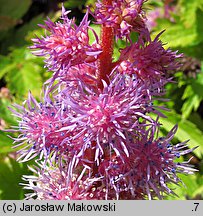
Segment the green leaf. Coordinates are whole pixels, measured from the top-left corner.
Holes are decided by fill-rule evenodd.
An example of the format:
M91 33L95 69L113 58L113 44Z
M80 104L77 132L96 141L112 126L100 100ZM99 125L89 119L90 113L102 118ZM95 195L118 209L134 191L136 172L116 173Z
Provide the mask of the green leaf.
M197 10L196 15L197 13L196 18L196 23L197 27L195 28L197 28L198 36L197 40L200 41L202 41L203 39L202 40L203 28L203 24L202 26L203 20L203 5L202 8Z
M12 149L12 144L13 140L7 136L6 132L0 131L0 153L7 153L15 151L16 150Z
M0 30L1 34L2 32L7 30L19 23L23 21L20 20L23 16L28 10L32 2L31 0L0 0L0 21L1 19L0 26Z
M201 98L197 97L199 96L194 94L193 96L188 98L184 103L181 110L182 112L182 117L183 119L187 119L193 110L196 111L198 108L200 104L201 100Z
M203 132L197 128L197 126L191 122L187 120L181 118L181 116L173 111L174 112L162 112L169 118L160 118L160 122L163 124L163 128L167 131L170 131L174 125L178 124L178 130L175 135L176 138L181 142L183 142L189 139L189 148L191 148L199 146L200 147L193 152L197 155L200 159L203 154L203 141L202 143L203 137Z
M193 89L192 91L192 86L191 85L187 85L184 91L182 98L183 100L193 96L194 94Z
M84 5L85 5L86 0L74 1L76 0L70 0L66 2L64 2L64 6L67 8L71 8L82 7Z
M5 98L1 98L0 103L0 118L6 121L7 124L15 126L13 125L16 125L16 119L11 113L11 112L8 108L10 105L11 107L11 101L9 99Z
M203 86L203 74L202 72L198 74L196 79L192 79L189 81L189 85L186 86L184 93L182 97L183 101L184 99L185 101L181 109L182 113L182 117L186 119L187 118L188 118L192 111L197 111L198 107L199 109L200 104L203 99L203 90L202 92Z
M197 78L192 80L191 85L193 92L198 95L202 98L203 98L203 89L202 91L203 87L203 72L201 71L197 76Z
M197 176L195 175L190 175L178 174L179 178L182 180L183 184L180 183L179 186L176 186L172 185L169 187L173 187L174 191L178 196L178 198L173 196L168 195L166 199L169 200L185 200L189 198L192 199L194 196L195 192L199 187L199 185L196 180L197 180Z
M195 197L201 195L203 199L203 185L199 187L193 192L193 197ZM202 180L203 182L203 179Z
M198 91L198 89L196 85L192 82L194 84L190 85L186 85L188 86L186 87L184 93L182 97L183 100L185 100L181 109L183 119L187 119L189 117L193 110L196 111L197 111L198 107L199 107L202 100L203 96L199 95L196 91Z
M0 165L1 163L0 170L0 199L3 200L19 200L24 198L24 190L21 188L23 187L18 184L21 182L23 182L21 178L22 178L22 175L26 175L31 173L28 170L26 165L21 163L21 164L18 163L13 159L9 157L2 155L0 155ZM12 155L15 156L15 155L16 154Z
M16 96L26 96L29 90L32 91L33 95L37 95L38 96L42 86L42 82L40 74L41 68L37 65L29 61L25 62L19 63L16 64L16 68L10 71L7 77L8 87L10 89L11 93L16 94Z
M8 70L5 70L5 69L9 64L10 66L10 59L8 57L0 55L0 79L5 75Z
M158 33L164 29L166 29L166 33L165 31L161 36L162 42L167 43L166 47L169 47L180 50L182 52L183 48L186 53L194 54L193 55L193 56L197 56L196 52L192 49L200 49L201 45L199 44L203 42L202 33L203 35L203 28L202 24L203 20L203 1L201 0L180 0L179 5L180 10L177 15L176 20L174 23L170 22L164 19L159 19L158 21L158 25L154 34L153 33L154 38ZM199 52L201 52L201 50L198 51L198 55L199 57ZM187 49L191 49L188 52Z
M0 15L8 16L8 15L13 18L18 19L19 19L26 13L30 6L32 2L31 0L0 0L0 6L1 4L0 11Z
M176 48L179 47L185 47L195 45L197 42L196 38L198 36L195 28L187 28L181 23L179 24L174 24L167 28L165 32L161 35L161 40L165 43L167 43L166 47ZM154 35L156 34L157 35L160 31L159 29Z
M42 29L37 26L38 24L42 24L44 21L44 17L41 13L39 16L35 17L28 23L24 24L21 28L17 29L12 37L13 43L16 46L22 46L28 43L26 36L27 38L28 33L33 33L34 28L35 29L39 30L40 34L41 35L44 31L44 29ZM35 34L34 36L33 34L31 38L35 38ZM27 50L29 50L28 47ZM29 43L31 42L30 40Z
M191 113L191 114L188 119L190 121L194 123L194 125L195 123L197 127L202 131L203 131L203 120L200 115L199 113L195 112Z
M86 3L87 6L92 5L94 5L96 1L97 0L87 0Z
M100 35L100 29L101 29L99 25L91 24L90 27L95 31L97 35ZM94 42L95 42L95 37L92 31L90 29L88 32L90 45L91 44Z
M191 27L195 24L197 17L195 16L199 13L196 12L203 7L203 1L201 0L180 0L179 3L180 8L181 20L184 24L185 26L189 28Z

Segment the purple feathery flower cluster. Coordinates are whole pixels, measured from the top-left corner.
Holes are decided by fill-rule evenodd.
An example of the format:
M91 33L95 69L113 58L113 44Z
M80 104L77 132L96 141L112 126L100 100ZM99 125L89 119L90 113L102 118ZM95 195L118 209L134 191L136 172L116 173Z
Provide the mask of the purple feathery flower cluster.
M33 190L33 193L27 195L27 198L68 200L79 199L153 199L157 197L162 200L165 194L174 194L173 190L168 186L172 183L177 184L182 181L178 178L177 173L192 174L194 170L188 162L177 162L177 158L194 150L187 148L187 141L173 145L172 140L177 130L177 126L173 127L166 137L159 137L159 130L161 126L159 122L159 117L165 117L161 111L168 108L153 105L154 100L165 100L161 98L165 93L164 87L171 79L168 74L178 67L177 59L182 56L168 49L164 49L163 45L158 36L152 41L145 25L145 17L142 10L143 1L113 0L111 6L98 1L94 16L98 23L113 29L115 38L126 38L130 45L123 49L117 62L112 62L111 70L107 77L108 80L101 80L103 87L98 86L100 67L106 67L100 64L100 54L104 49L104 45L99 43L98 37L95 32L89 27L88 14L86 14L80 25L76 26L74 19L67 18L68 12L63 8L61 22L54 23L50 20L45 21L46 26L40 26L50 32L50 34L33 40L35 45L30 48L37 49L34 54L45 56L46 67L53 72L53 76L45 83L43 98L39 103L30 92L23 106L17 105L10 109L19 119L19 126L9 130L21 133L17 138L13 138L18 151L20 163L35 158L37 166L29 168L34 172L34 176L24 176L25 188ZM128 39L132 30L139 34L138 41L134 43ZM88 30L93 31L96 43L90 44ZM152 113L156 118L152 118Z
M170 71L174 71L179 65L178 61L175 61L183 55L181 54L177 54L177 51L173 51L169 49L165 50L163 47L162 43L159 39L159 37L163 32L159 33L152 42L150 35L148 36L149 40L145 40L142 36L139 37L137 42L125 48L121 51L120 60L120 64L117 66L120 73L126 73L130 75L135 74L144 82L149 84L149 87L156 83L158 87L163 88L166 83L170 81L168 75Z
M74 19L68 19L67 15L70 11L65 11L64 7L62 10L62 15L61 19L64 23L58 22L54 23L49 19L45 21L45 25L38 25L51 33L45 37L37 38L33 39L34 45L29 48L34 49L33 54L40 56L45 56L46 60L45 61L47 67L51 70L55 71L60 69L65 70L71 66L77 65L90 62L94 62L97 58L99 53L101 53L101 49L98 42L98 38L93 30L89 27L88 12L84 17L82 21L79 26L76 25ZM92 30L96 37L94 43L90 45L89 41L88 30Z
M94 16L98 24L103 24L108 27L113 27L116 38L120 38L122 39L126 37L127 37L128 40L130 38L130 34L133 30L140 33L145 34L147 30L146 28L145 21L145 14L142 8L143 2L146 0L113 0L112 5L105 5L100 1L97 2L95 11Z

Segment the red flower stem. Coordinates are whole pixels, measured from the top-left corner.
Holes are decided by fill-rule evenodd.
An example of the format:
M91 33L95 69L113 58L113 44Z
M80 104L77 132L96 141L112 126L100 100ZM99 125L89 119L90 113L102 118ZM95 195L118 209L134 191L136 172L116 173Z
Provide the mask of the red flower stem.
M114 39L113 28L111 27L106 27L104 23L101 28L101 44L102 52L99 56L98 62L99 60L97 77L98 79L98 87L101 89L103 89L102 79L103 80L108 84L109 84L108 76L111 72L113 66L112 63L113 47ZM103 0L103 4L106 5L112 5L112 0Z

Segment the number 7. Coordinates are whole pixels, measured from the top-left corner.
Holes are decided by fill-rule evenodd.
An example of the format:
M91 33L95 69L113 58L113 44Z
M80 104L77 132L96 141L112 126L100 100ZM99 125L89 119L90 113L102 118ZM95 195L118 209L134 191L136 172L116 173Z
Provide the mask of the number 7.
M197 206L195 206L195 210L196 212L199 205L199 203L195 203L193 204Z

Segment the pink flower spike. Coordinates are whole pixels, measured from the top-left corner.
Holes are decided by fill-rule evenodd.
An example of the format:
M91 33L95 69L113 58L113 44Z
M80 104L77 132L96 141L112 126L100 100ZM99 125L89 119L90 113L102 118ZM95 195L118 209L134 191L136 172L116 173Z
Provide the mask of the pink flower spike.
M111 5L105 5L100 1L97 2L96 6L97 6L95 11L94 16L98 24L102 24L108 27L112 27L114 29L114 33L116 36L116 38L120 38L122 39L125 37L130 38L130 33L133 31L139 32L139 33L143 32L143 29L147 29L144 22L145 18L144 13L142 9L142 5L144 1L145 0L113 0Z
M88 62L94 62L97 58L97 56L101 53L101 49L96 37L96 41L90 46L88 33L89 27L88 14L86 14L78 27L75 23L73 19L68 19L67 15L69 12L62 8L62 22L58 22L56 23L52 22L49 18L45 21L45 25L41 25L41 27L46 29L50 33L44 37L38 38L33 39L34 45L29 48L34 49L33 54L41 56L45 56L46 66L51 70L55 71L63 68L64 69L74 65L78 65L82 63Z
M169 49L165 49L159 38L162 32L152 39L147 28L143 4L146 0L97 0L95 13L90 12L96 19L96 24L101 24L100 38L91 26L87 12L78 26L73 19L68 18L69 12L62 5L62 14L59 22L53 22L48 18L41 27L48 33L44 36L38 37L32 40L34 45L30 47L35 55L44 56L47 69L53 72L51 77L44 83L41 103L29 92L27 99L22 106L15 104L10 110L17 119L17 125L6 132L13 132L15 137L10 136L17 151L17 161L26 162L35 159L36 166L28 168L33 172L33 176L23 176L24 188L34 192L26 195L26 199L53 200L117 200L162 199L169 194L175 195L172 184L178 185L181 181L178 174L192 174L197 170L187 161L178 163L179 157L183 161L185 157L197 148L188 148L188 140L175 145L173 140L178 128L176 124L168 133L165 126L162 131L160 117L166 118L164 110L168 111L164 104L167 100L164 96L166 92L165 85L169 82L173 82L171 73L179 67L178 59L182 55ZM121 51L117 62L113 59L117 54L117 46L127 44ZM89 32L94 39L94 43L90 43ZM126 40L121 42L115 39ZM159 132L164 135L160 137Z
M57 104L59 103L54 104L48 97L44 99L44 103L38 103L34 97L33 97L30 92L28 98L25 102L23 107L14 104L15 110L11 110L19 119L19 126L14 129L13 132L20 132L20 134L17 138L13 138L14 140L15 147L20 147L18 151L19 156L18 161L25 162L41 154L43 154L45 158L47 158L52 155L53 151L55 153L54 156L56 159L61 156L63 152L66 156L71 155L71 148L68 142L64 141L69 139L69 137L73 135L72 132L75 126L73 125L70 126L62 121L67 118L67 108L63 105Z
M146 92L145 86L137 80L133 81L130 77L126 77L122 75L116 75L111 81L109 86L104 81L103 84L104 88L102 91L88 88L86 84L82 83L80 88L70 92L69 88L65 89L61 94L62 99L65 105L69 107L70 121L73 125L77 123L77 128L78 134L71 139L78 144L81 150L78 159L83 155L87 147L93 148L92 142L96 142L95 148L95 161L99 162L105 151L111 149L117 153L117 156L124 154L129 156L129 151L131 144L126 137L130 135L137 134L138 137L144 130L144 126L149 125L153 125L155 122L146 114L150 111L153 112L153 106ZM77 142L77 138L84 140L84 143Z
M140 136L139 138L135 136L130 138L132 143L129 157L123 155L119 157L112 153L110 158L106 157L101 163L98 170L99 176L103 176L107 188L115 187L114 188L118 196L121 200L123 192L128 192L124 198L137 199L153 199L157 197L162 200L165 194L169 194L176 195L170 187L172 182L178 185L181 181L177 175L178 173L193 174L196 170L187 162L177 162L177 159L181 156L193 151L195 149L187 149L187 141L172 146L171 142L177 130L177 125L168 133L167 137L154 138L158 128L151 128Z
M67 173L66 169L57 167L52 164L49 160L46 164L42 163L37 165L39 166L34 168L30 167L29 166L30 170L36 175L28 176L23 176L24 183L20 184L24 186L24 189L32 190L33 192L25 195L27 200L31 199L44 200L106 200L107 191L103 183L101 178L97 177L90 177L87 175L83 175L81 176L78 170L70 179ZM112 187L110 192L108 190L108 199L116 199L116 194ZM83 174L87 168L82 171Z
M152 86L155 82L159 88L162 88L166 83L170 81L169 76L170 72L173 71L179 67L178 58L182 57L182 55L169 49L165 50L162 43L159 39L159 37L164 31L158 34L154 40L144 41L140 35L138 42L127 47L121 51L121 54L118 67L118 71L123 74L127 73L130 75L134 74L150 86Z

